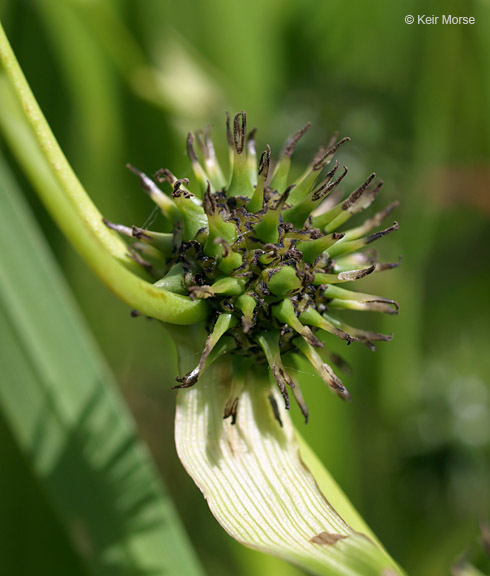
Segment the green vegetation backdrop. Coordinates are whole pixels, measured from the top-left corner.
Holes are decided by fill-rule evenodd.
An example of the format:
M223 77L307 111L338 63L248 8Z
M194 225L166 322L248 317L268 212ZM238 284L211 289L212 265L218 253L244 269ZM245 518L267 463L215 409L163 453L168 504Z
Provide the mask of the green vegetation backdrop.
M121 0L0 0L0 17L33 91L70 162L101 212L113 221L143 225L153 218L152 207L125 165L127 161L150 174L163 166L186 177L185 134L210 122L214 134L224 134L224 111L246 109L250 124L259 126L258 148L268 143L277 154L285 138L310 119L314 126L297 151L296 166L308 161L318 144L336 129L353 140L338 156L350 169L348 184L354 185L374 170L385 181L384 200L401 200L397 216L402 229L379 248L386 260L404 259L400 269L364 280L366 291L397 298L401 307L398 318L372 318L371 328L396 334L391 344L380 344L376 353L352 345L348 352L354 373L344 379L355 401L343 405L308 373L300 375L310 411L310 423L305 428L298 410L295 415L299 429L390 552L411 575L442 576L465 550L482 570L488 569L478 544L479 523L490 516L490 316L489 312L490 248L490 2L482 0L421 1L352 1L226 0L203 1ZM107 291L68 244L43 209L5 143L1 142L3 189L20 186L97 341L112 370L206 572L217 576L262 574L299 575L299 570L240 547L217 525L201 495L176 458L173 437L174 393L170 391L177 369L173 342L157 322L130 318L128 309ZM10 419L0 419L0 563L2 574L82 574L84 569L59 518L49 505L50 492L80 480L69 477L70 462L64 464L64 475L47 485L38 483L38 463L22 450L23 439ZM475 25L407 25L404 17L424 13L475 16ZM4 236L1 250L15 253L16 230Z

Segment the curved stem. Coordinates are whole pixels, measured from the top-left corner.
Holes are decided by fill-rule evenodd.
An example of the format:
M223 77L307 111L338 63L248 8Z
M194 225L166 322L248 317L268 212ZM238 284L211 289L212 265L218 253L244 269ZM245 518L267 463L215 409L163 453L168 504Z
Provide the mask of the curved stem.
M2 71L6 76L16 98L22 108L24 118L30 126L34 136L51 171L65 195L75 209L88 231L96 235L103 246L109 253L131 268L135 266L127 254L126 246L115 233L110 230L103 224L101 214L86 193L62 151L47 122L31 90L9 43L2 26L0 24L0 56Z
M191 324L204 319L207 313L207 305L202 301L192 302L189 298L160 289L138 277L133 272L141 273L139 267L128 255L126 246L119 237L103 224L101 215L85 191L60 148L29 87L0 24L0 96L2 112L0 116L0 127L13 152L29 177L45 206L69 240L106 285L124 301L141 313L169 323L182 324Z

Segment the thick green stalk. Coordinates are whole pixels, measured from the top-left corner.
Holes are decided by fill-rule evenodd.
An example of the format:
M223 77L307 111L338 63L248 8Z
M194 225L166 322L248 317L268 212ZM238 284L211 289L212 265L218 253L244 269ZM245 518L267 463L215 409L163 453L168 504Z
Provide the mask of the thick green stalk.
M0 24L0 56L2 76L6 77L18 102L22 107L24 118L30 126L44 157L48 164L52 173L66 197L79 214L86 229L98 237L105 250L125 264L130 268L135 268L135 263L129 258L125 245L115 233L105 227L100 213L86 193L63 153L47 122L30 88L8 41L2 26Z
M207 305L202 301L192 302L189 298L158 288L135 275L131 270L140 273L138 265L129 257L126 245L110 230L104 225L100 214L86 193L70 166L51 131L28 85L8 42L2 27L0 25L0 100L2 107L0 127L7 141L51 215L77 250L107 286L125 302L143 314L154 317L164 322L180 324L190 324L203 319L207 312Z

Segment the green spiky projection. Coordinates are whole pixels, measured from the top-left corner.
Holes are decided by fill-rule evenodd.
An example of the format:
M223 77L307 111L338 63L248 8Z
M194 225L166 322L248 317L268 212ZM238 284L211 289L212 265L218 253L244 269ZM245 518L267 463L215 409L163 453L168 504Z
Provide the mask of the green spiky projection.
M339 228L374 201L382 185L373 174L342 201L338 188L348 171L337 162L329 167L338 148L348 140L333 138L326 148L321 148L301 177L289 185L288 176L293 152L298 141L309 128L309 124L289 139L273 171L271 165L271 152L268 145L257 163L253 130L247 137L245 111L235 115L232 127L228 116L227 131L230 154L230 176L226 179L216 157L209 131L189 135L187 141L188 154L200 189L193 194L188 190L188 179L178 179L168 170L160 170L155 176L156 182L170 184L172 194L166 195L151 178L129 166L139 177L141 185L173 226L173 233L161 233L135 227L130 228L105 221L107 225L135 241L129 250L138 263L161 277L155 285L194 299L206 299L209 305L208 336L204 350L196 368L178 380L178 389L193 386L208 367L224 354L232 355L234 373L241 374L244 360L252 358L255 365L268 365L289 409L289 393L293 394L307 421L308 412L299 387L285 367L286 360L297 355L305 357L332 390L343 399L350 399L349 393L331 368L328 362L342 366L342 360L327 350L318 336L323 330L349 342L358 341L374 349L373 342L392 337L351 327L335 316L337 309L370 310L393 314L399 309L395 301L346 289L340 285L398 265L377 263L374 256L361 251L365 246L398 228L396 221L390 228L373 232L397 204L392 204L357 227L339 232ZM236 377L223 416L236 419L239 391L244 379ZM277 406L273 406L275 415L279 419Z

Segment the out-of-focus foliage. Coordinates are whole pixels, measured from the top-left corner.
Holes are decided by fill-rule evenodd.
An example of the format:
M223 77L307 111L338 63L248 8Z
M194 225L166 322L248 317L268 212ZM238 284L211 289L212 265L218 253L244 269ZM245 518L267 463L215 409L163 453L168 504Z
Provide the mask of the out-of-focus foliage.
M449 567L478 537L480 520L490 516L490 360L490 323L488 301L490 245L490 4L483 0L451 0L390 2L386 0L317 1L267 0L164 1L160 0L38 0L34 2L2 1L0 14L27 77L65 152L102 213L112 220L143 226L152 215L150 204L124 166L127 161L150 173L164 166L185 177L185 132L211 123L214 133L224 134L224 111L246 109L251 123L259 124L258 147L269 143L277 155L284 138L309 120L315 124L298 150L295 164L308 161L316 148L336 129L353 139L339 157L350 169L348 187L375 170L385 181L385 202L398 198L403 202L396 217L402 229L380 248L386 260L404 259L400 269L364 280L366 290L395 296L402 307L398 318L372 319L372 328L396 333L392 343L379 345L377 353L352 345L347 351L332 339L331 345L348 357L354 373L344 379L355 400L350 406L339 403L310 373L300 375L312 418L303 433L391 553L410 573L426 576L446 575ZM156 322L129 318L128 311L105 290L67 246L25 184L27 194L92 327L121 384L141 430L162 470L192 539L209 574L298 573L293 569L259 557L236 546L218 527L199 494L178 463L171 440L174 400L170 389L176 369L171 341ZM6 429L0 429L1 457L18 463L10 469L35 505L34 523L49 512L20 461ZM476 25L406 25L405 16L427 13L475 16ZM22 511L2 515L0 520L19 532L28 521ZM55 554L71 557L61 532L45 544ZM34 536L25 530L25 550L40 553ZM475 562L482 571L489 570L482 555ZM12 549L0 563L14 562Z
M77 574L80 563L86 572L94 576L158 573L179 576L183 573L196 576L203 574L180 524L170 496L161 483L145 447L140 440L109 371L100 357L35 224L8 170L0 157L0 243L9 248L1 252L0 311L0 362L2 378L0 389L1 412L47 503L54 513L79 560L75 563ZM14 563L4 562L15 574L35 571L28 550L17 557L19 535L11 537L6 529L2 540L7 551L13 550L16 557ZM51 571L72 572L56 555L47 555L44 560ZM12 490L19 505L15 484L8 475L4 480L4 496ZM16 465L16 459L7 454L4 470Z

